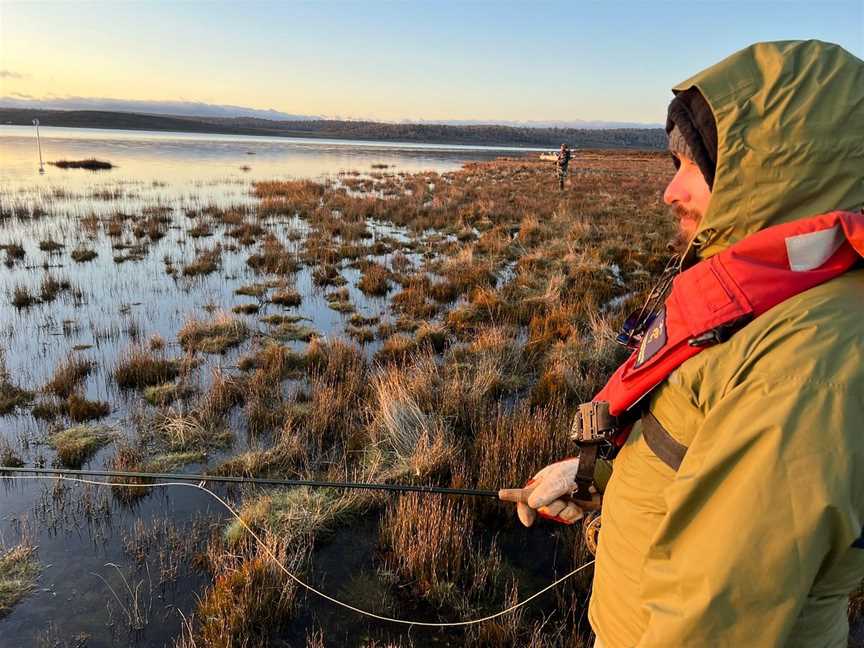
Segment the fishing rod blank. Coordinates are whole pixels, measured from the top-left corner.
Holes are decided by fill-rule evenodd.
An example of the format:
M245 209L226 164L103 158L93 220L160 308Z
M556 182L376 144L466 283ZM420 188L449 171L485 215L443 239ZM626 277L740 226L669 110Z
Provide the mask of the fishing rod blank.
M116 478L120 477L159 480L168 480L198 482L213 482L319 488L328 488L400 492L413 492L459 496L487 497L498 498L498 491L401 484L387 484L356 482L344 482L292 479L275 479L255 477L223 476L196 474L160 473L102 470L82 470L28 467L14 467L0 466L0 479L4 473L27 473L62 476L67 475Z

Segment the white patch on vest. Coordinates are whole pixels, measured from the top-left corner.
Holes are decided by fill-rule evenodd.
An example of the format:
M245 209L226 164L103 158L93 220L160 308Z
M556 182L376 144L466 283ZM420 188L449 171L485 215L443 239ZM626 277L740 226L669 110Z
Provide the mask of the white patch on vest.
M825 230L785 238L788 258L791 270L800 272L812 270L821 267L838 250L845 240L845 236L839 224Z

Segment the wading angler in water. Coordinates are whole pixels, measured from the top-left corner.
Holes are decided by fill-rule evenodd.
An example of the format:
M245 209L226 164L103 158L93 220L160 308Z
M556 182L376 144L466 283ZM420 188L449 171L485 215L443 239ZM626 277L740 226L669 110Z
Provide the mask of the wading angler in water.
M657 306L628 321L622 338L634 351L591 403L581 406L572 427L579 455L544 468L525 488L502 491L501 498L516 502L520 521L529 526L538 514L571 524L602 501L602 516L589 617L600 647L753 646L846 647L848 596L864 579L864 268L864 63L836 45L815 41L756 43L675 87L666 127L677 172L663 195L677 217L686 247L681 269Z
M564 190L564 183L569 171L569 163L571 159L571 152L568 146L562 143L558 152L556 161L557 175L560 190Z

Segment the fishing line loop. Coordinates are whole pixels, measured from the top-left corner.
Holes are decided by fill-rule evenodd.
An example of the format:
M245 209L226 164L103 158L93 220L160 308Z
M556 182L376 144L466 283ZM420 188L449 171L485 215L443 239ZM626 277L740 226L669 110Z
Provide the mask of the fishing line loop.
M161 482L145 484L115 482L99 480L92 480L62 475L18 475L0 474L1 479L53 479L99 486L145 488L178 486L191 488L205 492L223 506L230 514L252 537L268 557L279 567L281 571L298 585L310 592L336 605L361 615L381 621L403 625L440 628L463 627L483 623L513 612L592 565L595 561L591 560L558 579L527 598L501 611L476 619L454 622L429 622L400 619L377 614L354 606L331 596L317 589L290 572L278 559L272 551L228 502L204 485L204 480L199 483L177 482Z

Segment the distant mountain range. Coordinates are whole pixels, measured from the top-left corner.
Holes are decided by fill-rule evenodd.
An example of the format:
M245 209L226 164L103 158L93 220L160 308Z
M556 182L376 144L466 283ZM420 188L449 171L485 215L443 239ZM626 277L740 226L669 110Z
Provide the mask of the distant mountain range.
M663 124L655 123L623 122L595 120L488 120L422 119L379 120L372 117L353 117L338 115L308 115L287 113L271 109L259 109L233 105L215 104L197 101L176 101L130 100L95 97L36 97L19 94L0 96L0 105L9 108L19 108L53 110L88 110L200 118L221 117L225 118L250 117L278 121L356 121L413 124L450 125L499 125L517 127L551 128L602 129L638 128L661 128Z
M262 111L269 117L137 113L117 110L50 110L16 106L0 108L0 124L30 125L35 117L45 126L253 135L265 136L349 139L473 145L501 145L525 147L556 147L563 142L579 148L623 148L658 149L667 146L664 129L639 127L601 128L528 125L519 123L502 124L458 123L400 123L354 120L309 118L278 113L280 119L273 119L270 111Z

